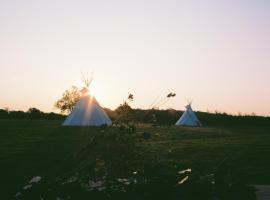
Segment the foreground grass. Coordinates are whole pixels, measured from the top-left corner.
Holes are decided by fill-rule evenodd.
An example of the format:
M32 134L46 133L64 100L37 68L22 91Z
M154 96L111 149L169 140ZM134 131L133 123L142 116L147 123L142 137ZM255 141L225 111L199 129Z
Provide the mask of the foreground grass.
M93 138L97 138L101 133L99 128L81 127L61 127L61 121L23 120L0 120L0 167L1 187L2 195L12 196L18 191L33 177L38 175L49 180L51 179L78 171L87 167L90 175L95 173L95 169L91 168L93 163L105 156L107 160L117 160L118 166L113 164L113 168L116 171L123 166L128 164L134 166L134 170L142 165L149 165L153 162L157 161L166 165L174 166L179 170L189 168L201 174L208 174L214 172L218 165L224 158L228 157L230 168L242 177L247 183L256 184L270 184L270 127L253 127L247 126L243 127L208 127L196 128L174 127L160 127L140 126L131 137L139 144L139 148L133 151L137 151L130 161L119 152L110 157L110 151L111 147L106 142L106 148L104 147L105 141L99 138L93 142ZM115 156L119 154L119 158Z

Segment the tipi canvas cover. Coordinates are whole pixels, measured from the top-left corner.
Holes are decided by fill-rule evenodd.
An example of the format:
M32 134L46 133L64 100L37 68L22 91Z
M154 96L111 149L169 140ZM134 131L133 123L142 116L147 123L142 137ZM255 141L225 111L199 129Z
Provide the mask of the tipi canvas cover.
M201 126L201 124L197 117L193 111L190 104L189 103L186 107L186 110L180 118L176 123L175 125L180 126Z
M93 126L110 125L113 123L112 122L106 113L96 100L95 97L88 94L82 96L80 100L78 101L70 115L67 118L63 124L65 126Z

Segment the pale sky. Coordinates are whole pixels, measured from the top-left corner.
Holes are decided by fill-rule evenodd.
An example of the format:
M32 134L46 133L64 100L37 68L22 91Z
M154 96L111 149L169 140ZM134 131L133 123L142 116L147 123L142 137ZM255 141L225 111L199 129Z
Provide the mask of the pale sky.
M99 0L95 1L87 0L0 0L0 108L6 107L17 110L26 110L30 107L36 107L44 111L54 111L53 104L60 97L64 90L74 85L82 87L81 71L85 72L94 70L94 80L92 87L97 98L101 105L114 109L126 98L128 92L134 93L135 101L131 104L135 108L148 108L152 101L158 96L162 97L172 91L178 95L163 107L183 110L188 99L193 99L193 110L208 111L222 111L235 114L254 112L261 115L270 115L270 1L266 0L162 0L121 0Z

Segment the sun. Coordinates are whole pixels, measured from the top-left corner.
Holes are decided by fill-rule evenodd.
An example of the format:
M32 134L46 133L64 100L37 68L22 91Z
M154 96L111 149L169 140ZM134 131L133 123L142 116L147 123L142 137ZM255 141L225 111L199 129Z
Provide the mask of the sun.
M90 95L92 96L96 96L98 92L97 93L97 88L95 87L90 87Z

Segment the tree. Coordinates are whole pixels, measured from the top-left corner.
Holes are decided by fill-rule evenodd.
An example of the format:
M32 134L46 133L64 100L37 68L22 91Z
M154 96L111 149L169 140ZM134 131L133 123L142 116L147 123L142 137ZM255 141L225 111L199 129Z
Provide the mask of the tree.
M127 99L115 109L115 113L117 114L117 120L116 118L115 122L122 123L128 123L134 121L134 111L131 107L128 102L132 102L134 99L134 95L129 93Z
M39 109L32 107L34 108L29 108L27 112L27 113L34 114L41 114L42 113Z
M44 114L43 112L38 109L33 107L34 108L29 108L27 112L28 114L29 112L29 117L32 118L42 118Z
M124 101L122 105L121 103L115 110L116 113L120 116L130 114L128 113L132 112L132 109L128 103L129 102Z
M0 110L0 118L8 118L8 114L9 114L7 110L1 109Z
M81 97L81 93L80 92L76 86L72 86L72 87L64 92L61 98L55 103L55 107L61 111L61 113L65 113L69 114L73 109L74 108L76 103L78 102Z

